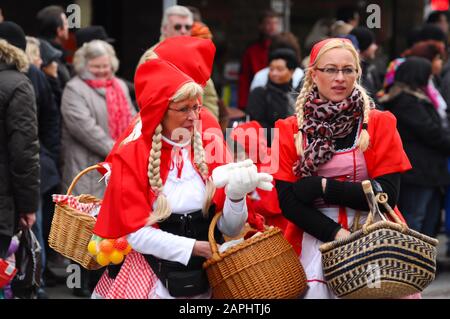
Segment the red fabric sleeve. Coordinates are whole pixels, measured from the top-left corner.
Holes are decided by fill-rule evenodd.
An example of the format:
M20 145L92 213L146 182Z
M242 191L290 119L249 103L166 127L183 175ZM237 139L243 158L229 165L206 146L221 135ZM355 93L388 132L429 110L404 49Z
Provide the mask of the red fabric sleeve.
M276 144L278 138L279 140L279 147L278 151L280 153L275 155L276 149L273 144L271 148L272 156L279 157L279 168L275 174L273 174L274 179L290 182L293 182L299 179L293 174L293 166L295 162L298 158L295 146L294 134L297 130L297 125L296 118L297 117L293 116L286 119L277 121L275 124L275 131L273 140Z
M396 127L396 117L391 113L386 111L372 110L369 116L369 121L368 130L370 137L370 144L368 149L364 154L368 171L370 178L375 178L383 175L397 172L402 173L412 168L408 158L403 148L401 139Z
M101 209L96 222L93 232L97 235L103 238L116 238L124 236L137 230L144 226L151 211L150 203L153 202L154 195L147 186L148 182L146 178L146 174L138 174L147 170L145 161L128 161L117 154L111 158L113 168L108 185L106 189Z

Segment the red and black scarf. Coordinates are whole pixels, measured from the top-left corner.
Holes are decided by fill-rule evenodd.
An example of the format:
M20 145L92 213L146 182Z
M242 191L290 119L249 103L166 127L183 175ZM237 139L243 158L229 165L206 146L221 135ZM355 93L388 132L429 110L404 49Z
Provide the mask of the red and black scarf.
M355 126L358 125L360 119L363 115L364 107L364 102L361 92L356 88L352 91L351 95L342 101L336 102L321 100L316 87L310 92L304 105L304 117L303 126L301 130L304 136L310 143L305 147L303 157L298 160L294 166L294 172L296 176L310 176L317 170L319 165L328 162L332 157L335 152L335 139L343 138L352 132Z

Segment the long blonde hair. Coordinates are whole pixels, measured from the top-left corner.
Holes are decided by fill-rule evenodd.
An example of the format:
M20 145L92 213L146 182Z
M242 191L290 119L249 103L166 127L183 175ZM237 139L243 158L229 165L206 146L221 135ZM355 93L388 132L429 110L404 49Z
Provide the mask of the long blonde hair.
M148 220L147 225L151 225L158 222L162 221L171 215L171 208L169 203L163 192L164 187L160 173L162 141L162 132L163 128L160 123L156 129L152 138L152 145L149 156L148 169L148 178L150 186L157 197L156 202L156 206ZM209 178L209 172L205 157L205 151L203 145L201 132L194 129L194 133L192 138L192 142L194 153L194 162L204 181L206 181L206 191L204 203L202 208L203 216L207 216L215 191L215 186ZM203 90L201 86L193 82L189 82L185 84L170 98L170 102L179 102L187 99L198 98L200 99L203 94Z
M347 49L353 56L356 65L358 77L355 83L355 88L360 91L364 102L363 119L363 128L359 136L357 145L363 152L367 150L370 142L370 137L367 130L367 126L369 119L369 113L373 102L363 87L359 83L362 71L360 65L359 55L351 43L337 39L333 39L326 43L320 50L314 62L307 70L305 74L304 83L295 104L296 115L297 117L298 131L294 136L296 149L298 156L303 156L303 135L300 129L303 127L304 115L304 108L303 108L308 96L314 87L314 81L313 83L312 73L318 62L323 54L332 49L339 48Z

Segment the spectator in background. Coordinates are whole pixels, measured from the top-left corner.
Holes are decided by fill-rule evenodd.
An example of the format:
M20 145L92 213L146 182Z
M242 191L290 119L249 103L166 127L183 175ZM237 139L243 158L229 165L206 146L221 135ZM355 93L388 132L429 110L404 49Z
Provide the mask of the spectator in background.
M78 29L75 33L75 37L76 41L77 49L81 47L85 43L89 42L93 40L102 40L112 45L114 44L116 40L108 35L106 31L103 26L97 25L90 26ZM138 112L138 107L136 102L134 85L133 82L127 80L123 78L119 78L126 84L134 107Z
M170 37L179 36L190 36L192 27L194 22L192 12L188 8L183 6L176 5L168 8L165 10L161 24L161 32L160 41Z
M268 61L269 47L273 37L281 32L281 22L279 14L273 11L269 10L263 13L259 21L259 37L258 41L247 48L242 57L239 79L238 96L238 108L245 109L247 105L250 85L253 78L256 73L268 65Z
M42 63L41 68L45 75L50 85L56 104L58 113L60 114L60 110L62 95L62 84L59 77L59 66L58 62L62 56L62 52L54 48L48 41L41 39L39 49L40 47L40 54L42 59Z
M349 34L356 36L359 46L359 52L362 70L361 81L362 86L366 89L367 93L373 98L375 98L376 94L382 87L380 80L380 76L375 64L373 64L376 54L378 47L375 41L375 36L373 32L367 28L361 26L353 29Z
M3 13L1 7L0 10L0 22L1 24L4 20L4 18Z
M62 52L62 56L58 61L58 76L62 88L64 88L66 84L70 79L71 75L69 67L65 61L66 52L63 46L64 41L68 40L69 36L68 23L63 7L52 5L44 8L39 11L36 16L37 20L39 38L46 40L56 49Z
M39 203L39 188L40 184L39 171L39 151L38 126L35 97L31 83L25 74L30 66L25 53L26 43L25 35L21 27L11 21L0 22L0 156L0 223L0 258L6 258L11 239L19 227L26 227L31 228L34 224Z
M250 94L248 104L246 110L252 119L258 122L262 127L267 129L267 145L270 147L272 139L270 129L274 127L276 121L287 117L294 114L295 108L295 102L298 92L293 89L292 82L293 74L299 63L297 55L292 49L284 48L273 50L269 57L269 72L267 84L263 87L259 87L253 90Z
M420 57L410 57L398 67L395 76L395 81L388 93L381 101L385 109L393 113L397 119L397 125L404 148L411 162L413 169L402 175L399 199L399 207L411 228L430 236L436 237L441 213L441 207L443 188L450 183L450 176L447 170L447 158L450 154L450 134L442 125L439 114L427 94L427 86L432 73L432 63L427 59Z
M447 104L440 92L440 75L442 71L442 67L443 61L446 57L445 45L443 41L429 40L421 41L417 43L411 48L407 50L402 54L406 57L415 56L426 58L431 63L432 69L432 74L425 92L432 102L440 116L443 127L448 127L449 125L447 113Z
M430 24L438 26L444 33L446 35L448 35L449 31L449 20L448 11L432 11L429 15L426 21L427 24Z
M163 16L161 24L161 31L160 42L151 47L141 58L139 63L143 62L145 54L151 51L164 39L177 36L192 36L192 29L194 22L193 14L187 7L175 5L166 9ZM216 119L219 119L219 115L218 96L214 84L211 79L209 79L204 89L203 102L204 106L213 114Z
M283 32L278 35L275 35L269 48L269 54L275 50L281 48L286 48L294 50L297 57L298 64L301 60L301 52L299 42L297 37L293 33L289 32ZM258 87L262 87L266 85L269 78L269 65L256 73L251 83L250 91ZM297 88L304 75L303 70L299 67L297 67L294 72L292 79L292 87Z
M54 99L50 85L45 75L40 69L42 62L40 58L39 41L35 38L27 37L27 53L30 60L34 60L36 64L31 64L27 74L32 83L34 89L36 101L38 118L38 127L40 147L40 174L41 178L40 197L40 207L36 216L36 222L33 228L41 246L42 268L42 275L45 277L50 270L45 271L47 251L50 251L47 241L50 229L54 208L52 198L52 194L59 192L60 180L59 166L60 144L60 115ZM45 278L37 292L37 299L47 299L48 297L44 289L46 283Z

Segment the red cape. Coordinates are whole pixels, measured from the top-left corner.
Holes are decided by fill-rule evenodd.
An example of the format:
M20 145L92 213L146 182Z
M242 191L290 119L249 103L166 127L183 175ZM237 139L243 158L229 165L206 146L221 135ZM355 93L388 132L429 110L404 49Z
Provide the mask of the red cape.
M403 149L402 142L396 127L396 117L391 113L372 109L369 115L368 132L370 136L370 147L364 152L364 156L368 171L369 177L373 179L383 175L397 172L402 173L412 168L407 156ZM277 121L275 127L279 129L280 138L279 171L274 175L274 179L290 182L298 181L298 177L294 175L292 168L294 163L298 158L294 142L294 136L298 131L297 118L293 116L286 119ZM286 239L291 243L297 253L300 254L301 250L301 240L303 231L294 224L288 221L285 234ZM397 214L404 222L403 217L396 207L395 210Z

